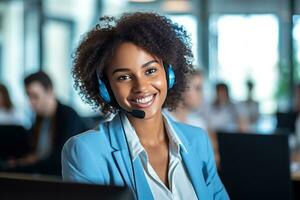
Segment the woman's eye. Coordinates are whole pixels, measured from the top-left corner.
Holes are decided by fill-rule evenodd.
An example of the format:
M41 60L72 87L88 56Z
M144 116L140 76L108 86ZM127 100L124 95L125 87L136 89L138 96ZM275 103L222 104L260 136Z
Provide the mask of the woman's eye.
M119 81L123 81L131 79L130 78L130 76L128 75L121 75L123 76L120 76L116 79Z
M152 68L150 69L148 69L145 74L147 75L151 75L155 73L157 70L158 69Z

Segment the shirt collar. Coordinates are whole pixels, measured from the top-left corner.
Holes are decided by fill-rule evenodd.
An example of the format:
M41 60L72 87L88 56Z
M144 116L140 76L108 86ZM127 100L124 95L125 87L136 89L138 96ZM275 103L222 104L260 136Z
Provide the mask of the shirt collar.
M172 126L172 123L175 123L171 121L168 116L165 112L162 112L164 121L165 127L167 131L168 135L170 141L178 146L178 151L180 150L179 147L186 152L187 152L187 149L186 148L176 133L176 132Z
M145 151L142 145L141 144L139 139L134 129L130 123L127 117L124 113L120 113L121 120L123 124L125 134L128 145L129 150L131 155L131 159L134 161L138 156L141 152Z

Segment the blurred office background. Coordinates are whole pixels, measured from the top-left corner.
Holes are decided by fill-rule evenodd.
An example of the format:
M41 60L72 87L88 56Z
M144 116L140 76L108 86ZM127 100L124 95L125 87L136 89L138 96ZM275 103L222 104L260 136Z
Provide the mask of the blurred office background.
M276 113L289 113L296 110L297 99L296 86L300 81L300 0L157 0L0 0L0 82L7 86L13 102L23 117L23 125L29 129L33 117L24 88L23 78L36 71L42 70L49 74L54 83L55 93L62 102L74 108L84 119L98 114L88 106L84 104L73 87L72 72L72 54L84 34L97 24L99 17L105 15L118 16L125 12L143 11L156 12L167 16L179 24L184 26L190 34L194 56L194 65L201 69L204 77L204 102L208 104L214 100L215 94L214 87L216 83L226 83L230 89L231 100L235 103L245 101L247 97L247 80L254 84L253 99L258 102L260 115L255 128L251 132L273 133L276 127ZM296 117L293 121L294 128L296 124ZM296 127L289 131L296 132ZM292 146L297 146L292 142Z
M54 81L55 90L61 101L76 108L78 112L85 116L92 113L91 109L83 104L73 87L71 72L72 62L72 54L82 35L96 24L99 17L105 15L118 16L124 12L139 11L154 11L168 16L174 21L185 26L192 39L195 65L205 69L207 86L212 85L218 81L225 81L231 89L232 98L237 101L246 99L245 83L249 78L255 83L254 97L260 104L260 113L265 114L273 114L277 109L287 110L293 105L294 95L294 85L300 80L300 51L299 47L300 39L300 2L293 0L252 1L232 0L159 0L155 1L103 0L15 0L1 0L0 8L0 81L7 85L13 99L13 103L21 108L27 106L22 81L24 76L41 69L48 73ZM207 90L206 97L212 99L213 93Z

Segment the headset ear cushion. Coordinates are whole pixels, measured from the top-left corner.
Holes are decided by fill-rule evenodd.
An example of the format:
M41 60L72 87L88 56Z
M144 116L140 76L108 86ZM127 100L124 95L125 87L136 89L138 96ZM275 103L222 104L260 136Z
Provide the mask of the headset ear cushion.
M105 81L103 81L99 78L98 77L99 92L100 97L102 98L104 102L108 104L111 103L111 98L109 94L108 90L104 82Z
M167 69L168 73L167 71L168 78L167 76L168 82L168 89L170 89L174 86L175 82L175 74L171 64L169 64Z

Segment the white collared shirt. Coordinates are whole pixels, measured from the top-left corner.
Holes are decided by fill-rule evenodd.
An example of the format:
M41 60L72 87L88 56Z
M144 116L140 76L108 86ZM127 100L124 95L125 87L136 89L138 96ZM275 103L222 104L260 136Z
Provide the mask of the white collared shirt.
M168 174L168 178L170 189L166 187L150 164L147 153L140 141L134 129L131 125L125 114L121 114L121 117L125 132L126 138L128 143L129 149L131 156L132 162L139 157L142 163L145 176L150 188L153 195L154 199L164 200L168 200L170 199L174 200L185 199L193 200L197 198L195 191L188 175L184 167L180 153L180 148L186 151L185 147L180 140L171 126L169 125L167 117L163 116L166 127L167 132L169 139L169 159Z

